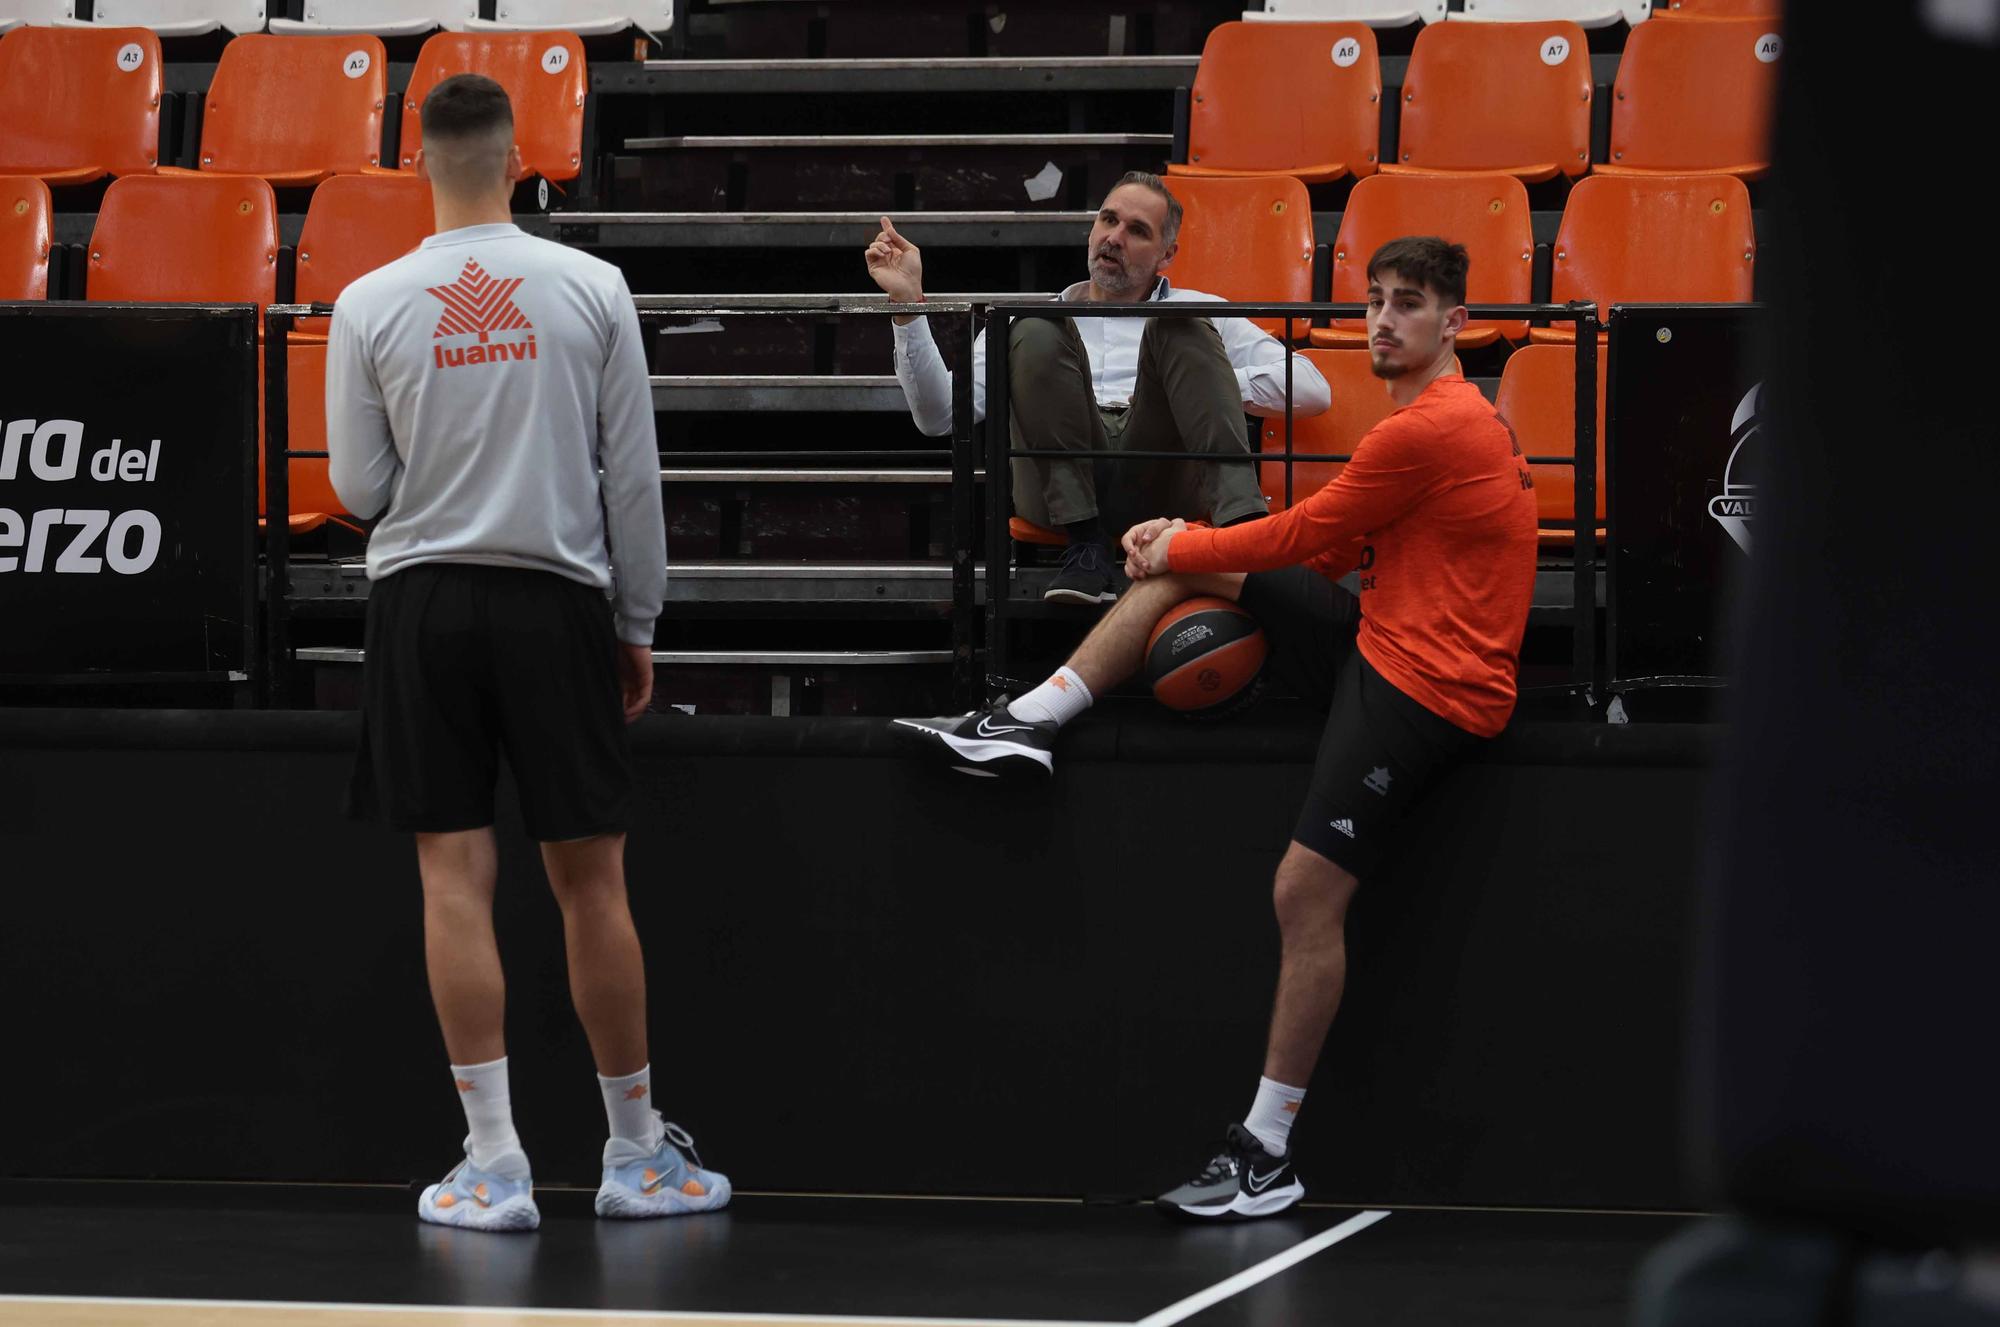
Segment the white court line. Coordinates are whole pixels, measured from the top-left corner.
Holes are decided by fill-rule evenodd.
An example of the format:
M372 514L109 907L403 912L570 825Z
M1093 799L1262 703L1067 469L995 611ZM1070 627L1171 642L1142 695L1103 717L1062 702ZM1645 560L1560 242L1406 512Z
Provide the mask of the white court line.
M768 1324L912 1323L927 1327L1132 1327L1124 1322L922 1317L887 1315L775 1314L766 1313L546 1308L467 1305L361 1303L5 1294L0 1292L0 1305L62 1305L268 1311L332 1311L350 1313L442 1314L627 1321Z
M1390 1213L1385 1210L1371 1210L1362 1212L1322 1233L1206 1289L1141 1319L1134 1327L1170 1327L1279 1273L1386 1218Z

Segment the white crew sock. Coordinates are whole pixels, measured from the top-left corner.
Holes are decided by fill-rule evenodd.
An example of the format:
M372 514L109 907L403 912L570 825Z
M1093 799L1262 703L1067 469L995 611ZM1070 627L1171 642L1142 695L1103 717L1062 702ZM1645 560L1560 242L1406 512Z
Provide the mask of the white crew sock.
M1289 1134L1306 1093L1305 1089L1285 1085L1261 1076L1258 1091L1244 1126L1275 1157L1282 1157L1287 1151Z
M653 1107L649 1064L633 1074L617 1077L597 1076L605 1106L611 1138L631 1141L649 1152L657 1147L663 1134L659 1114Z
M476 1167L511 1179L527 1179L529 1172L528 1162L517 1135L511 1113L507 1057L471 1066L450 1065L469 1128L465 1151Z
M1007 708L1012 717L1029 722L1052 722L1060 726L1081 714L1091 706L1093 699L1082 677L1065 665L1038 687L1010 703Z

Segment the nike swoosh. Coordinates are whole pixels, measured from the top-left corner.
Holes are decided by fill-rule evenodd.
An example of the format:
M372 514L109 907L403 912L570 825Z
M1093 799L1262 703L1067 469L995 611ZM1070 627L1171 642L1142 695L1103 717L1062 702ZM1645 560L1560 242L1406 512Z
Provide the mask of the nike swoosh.
M1028 732L1033 730L1026 726L989 727L988 720L982 718L977 722L975 730L978 735L991 737L1013 732Z
M1252 1169L1247 1179L1247 1186L1253 1194L1260 1194L1264 1191L1278 1178L1284 1173L1284 1166L1279 1169L1261 1177Z

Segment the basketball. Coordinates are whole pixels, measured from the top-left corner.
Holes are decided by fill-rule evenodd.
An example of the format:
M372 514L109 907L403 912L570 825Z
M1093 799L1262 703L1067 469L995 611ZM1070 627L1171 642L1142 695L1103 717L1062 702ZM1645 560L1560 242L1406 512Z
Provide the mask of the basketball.
M1254 700L1267 652L1265 635L1254 618L1235 603L1213 596L1186 600L1163 617L1149 639L1146 657L1146 676L1156 698L1167 707L1191 716L1208 717L1231 711Z

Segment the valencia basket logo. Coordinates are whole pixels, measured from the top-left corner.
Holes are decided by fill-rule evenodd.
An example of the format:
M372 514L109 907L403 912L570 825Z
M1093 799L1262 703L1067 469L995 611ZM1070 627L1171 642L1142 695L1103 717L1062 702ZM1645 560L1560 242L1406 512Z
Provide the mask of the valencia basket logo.
M1725 467L1722 493L1710 500L1708 512L1746 555L1751 552L1751 524L1755 513L1757 464L1761 383L1750 389L1736 408L1731 423L1732 450Z

